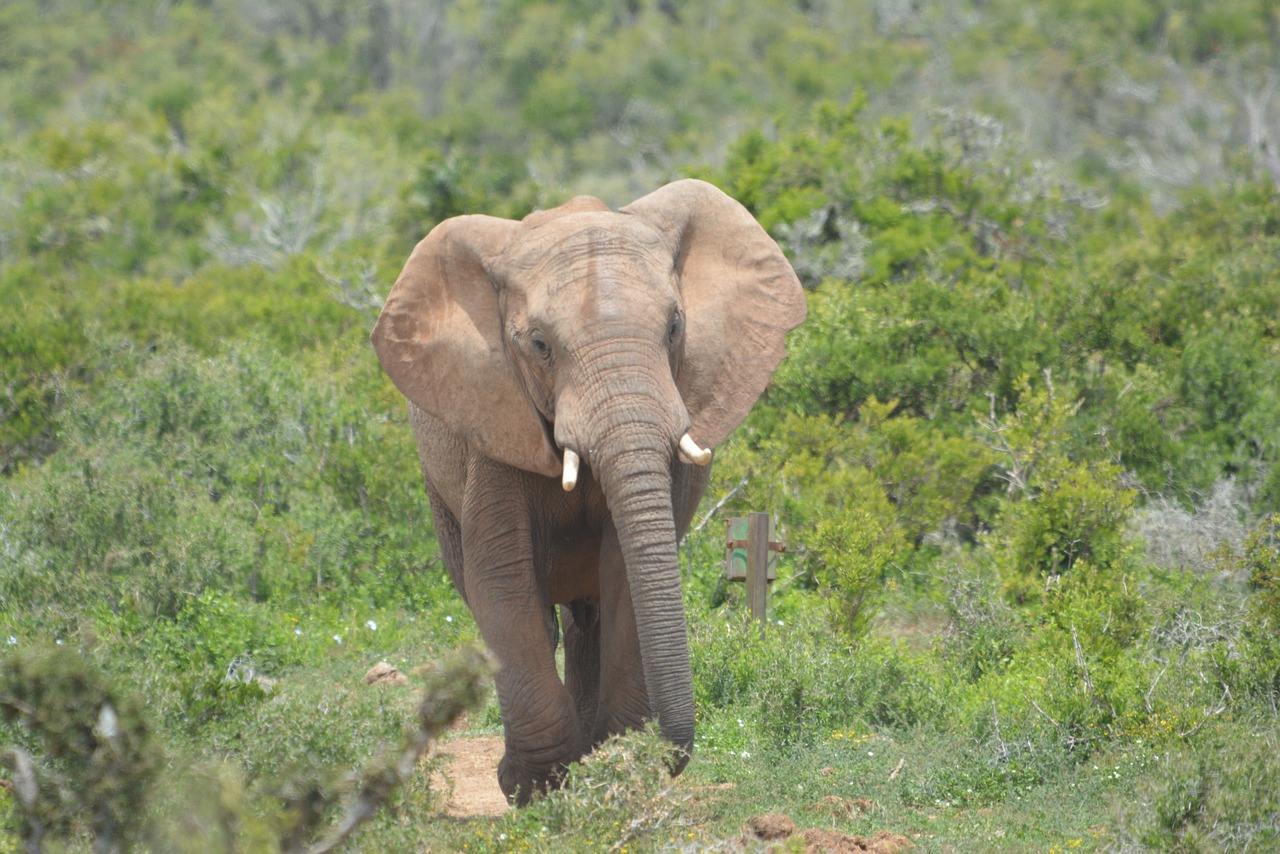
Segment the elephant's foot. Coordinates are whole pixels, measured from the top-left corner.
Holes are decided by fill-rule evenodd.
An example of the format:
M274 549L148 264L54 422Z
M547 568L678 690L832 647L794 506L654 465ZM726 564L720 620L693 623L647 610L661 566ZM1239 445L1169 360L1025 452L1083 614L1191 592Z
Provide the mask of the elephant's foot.
M509 802L517 806L527 805L535 793L543 793L560 787L570 764L581 758L582 752L576 748L566 752L558 759L551 762L533 763L524 760L508 746L506 752L499 764L498 771L499 785Z

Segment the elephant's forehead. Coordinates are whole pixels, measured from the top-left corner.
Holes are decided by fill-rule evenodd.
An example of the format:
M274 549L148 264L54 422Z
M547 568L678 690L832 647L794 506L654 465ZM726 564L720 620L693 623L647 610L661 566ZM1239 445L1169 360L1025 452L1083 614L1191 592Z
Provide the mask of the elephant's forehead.
M574 283L595 284L612 280L661 280L671 267L672 256L661 235L650 226L630 216L608 212L593 212L562 217L524 234L509 246L504 259L514 286L559 287Z

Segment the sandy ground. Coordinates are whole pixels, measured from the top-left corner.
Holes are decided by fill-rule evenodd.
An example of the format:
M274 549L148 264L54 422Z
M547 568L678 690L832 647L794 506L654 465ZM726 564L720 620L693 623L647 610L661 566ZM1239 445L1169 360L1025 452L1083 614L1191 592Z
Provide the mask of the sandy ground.
M508 809L508 804L497 783L497 765L503 753L503 740L497 736L456 738L439 746L439 754L445 757L443 773L437 772L432 781L432 785L450 793L446 809L448 815L459 818L470 818L484 816L499 816Z

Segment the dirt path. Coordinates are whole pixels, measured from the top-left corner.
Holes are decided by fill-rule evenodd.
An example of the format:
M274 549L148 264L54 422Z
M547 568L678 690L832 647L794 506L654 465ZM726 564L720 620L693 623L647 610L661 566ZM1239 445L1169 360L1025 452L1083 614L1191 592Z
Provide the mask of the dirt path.
M451 793L445 810L449 816L460 818L470 818L484 816L499 816L508 809L508 804L498 785L496 770L504 750L502 738L489 736L458 738L440 745L439 752L447 757L443 771L433 775L432 786Z

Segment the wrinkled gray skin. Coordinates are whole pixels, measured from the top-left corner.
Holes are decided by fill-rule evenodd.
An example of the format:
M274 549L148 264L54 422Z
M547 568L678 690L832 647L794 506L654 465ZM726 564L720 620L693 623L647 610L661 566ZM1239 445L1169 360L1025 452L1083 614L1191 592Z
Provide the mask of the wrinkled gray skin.
M501 666L496 679L507 747L498 774L502 790L517 804L560 780L565 768L608 736L657 718L663 736L675 746L670 767L677 774L688 760L694 739L694 702L676 548L706 487L709 468L693 464L676 449L686 432L701 448L713 448L746 416L784 354L783 336L805 317L803 290L782 253L746 210L708 183L680 180L616 212L586 196L518 222L483 216L461 216L442 223L417 246L396 283L372 336L386 372L407 397L445 566ZM561 473L569 451L581 457L582 469L571 492L562 486ZM565 650L565 679L561 683L554 660L557 605Z

